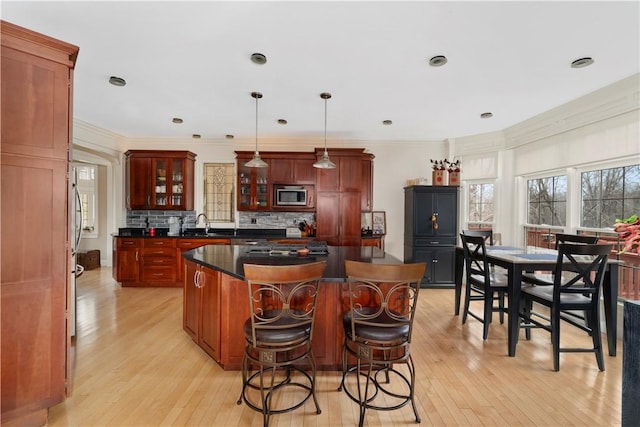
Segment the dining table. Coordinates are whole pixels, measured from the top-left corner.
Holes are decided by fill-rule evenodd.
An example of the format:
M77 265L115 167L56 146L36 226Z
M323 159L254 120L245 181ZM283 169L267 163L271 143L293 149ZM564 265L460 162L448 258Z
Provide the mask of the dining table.
M508 355L512 357L516 355L516 346L518 339L520 318L519 313L520 297L523 272L540 271L552 271L555 267L557 260L557 250L535 247L495 246L486 246L486 257L488 263L505 268L508 278L507 292L508 304L508 338ZM610 257L608 261L602 286L608 351L610 356L616 356L617 334L617 309L619 270L619 261ZM459 315L463 281L464 261L464 251L462 247L457 247L455 257L455 315Z

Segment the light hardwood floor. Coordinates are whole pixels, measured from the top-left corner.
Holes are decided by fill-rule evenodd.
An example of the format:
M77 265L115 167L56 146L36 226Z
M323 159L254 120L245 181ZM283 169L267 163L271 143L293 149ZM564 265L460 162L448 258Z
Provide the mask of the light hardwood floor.
M77 333L74 350L73 394L63 403L50 409L49 426L262 426L262 416L245 405L235 405L240 389L240 372L223 370L182 332L182 290L177 288L123 288L111 279L111 268L103 268L83 273L78 280ZM615 426L621 423L621 396L622 342L618 342L618 357L605 356L606 372L599 372L593 354L562 354L560 372L552 372L550 336L545 331L533 331L533 339L528 342L521 337L514 359L506 355L506 326L499 323L495 315L488 341L483 342L480 322L470 318L464 326L459 316L453 316L453 290L422 290L420 297L412 347L417 373L417 398L423 426L570 426ZM321 414L316 416L311 400L292 413L274 416L271 426L355 426L358 418L357 406L337 389L341 377L335 372L320 372L317 379ZM416 425L410 406L391 412L367 411L365 426L395 426ZM578 344L588 342L589 338L582 331L563 327L562 342Z

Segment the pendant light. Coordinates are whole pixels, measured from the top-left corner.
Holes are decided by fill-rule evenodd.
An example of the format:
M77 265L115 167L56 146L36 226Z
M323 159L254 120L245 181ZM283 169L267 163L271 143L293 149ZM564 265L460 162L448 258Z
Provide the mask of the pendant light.
M320 97L325 100L325 112L324 135L324 152L320 160L313 164L314 168L327 169L332 169L337 167L329 158L327 147L326 135L327 129L327 100L331 98L332 94L324 92L320 94Z
M256 126L255 147L255 151L252 160L244 164L246 167L255 168L261 168L268 167L268 164L261 159L258 149L258 99L262 98L262 93L258 92L252 92L251 95L256 101Z

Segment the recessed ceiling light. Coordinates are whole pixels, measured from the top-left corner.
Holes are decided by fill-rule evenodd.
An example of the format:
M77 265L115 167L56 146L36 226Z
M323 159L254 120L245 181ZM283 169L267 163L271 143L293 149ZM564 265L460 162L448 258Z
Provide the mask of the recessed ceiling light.
M250 58L251 58L251 61L257 64L262 65L266 63L267 61L267 59L265 55L261 53L253 53Z
M448 61L446 57L442 55L432 57L429 61L429 64L434 67L439 67L445 65Z
M573 61L571 64L571 68L581 68L586 67L594 63L594 60L590 57L585 57Z
M485 112L480 115L481 118L485 119L493 117L493 113L489 112Z
M226 137L224 138L229 139L234 139L234 135L230 134L228 134L224 136Z
M194 134L193 133L192 138L196 139L200 139L201 137L201 135L199 134Z
M126 81L122 78L121 77L111 76L109 79L109 83L115 86L117 86L121 87L126 85Z
M285 125L288 123L286 119L278 119L277 122L278 124Z
M172 122L176 124L180 124L183 123L183 119L179 118L174 118L173 117Z
M392 123L392 121L390 120L384 120L382 123L385 125L391 125Z

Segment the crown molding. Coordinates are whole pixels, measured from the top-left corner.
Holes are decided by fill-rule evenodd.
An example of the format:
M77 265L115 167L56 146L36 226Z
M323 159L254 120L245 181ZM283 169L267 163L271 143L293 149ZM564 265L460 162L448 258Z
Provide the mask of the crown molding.
M593 92L582 97L540 114L532 118L503 130L505 141L505 149L514 148L549 137L602 121L627 113L640 110L640 74L636 74Z

